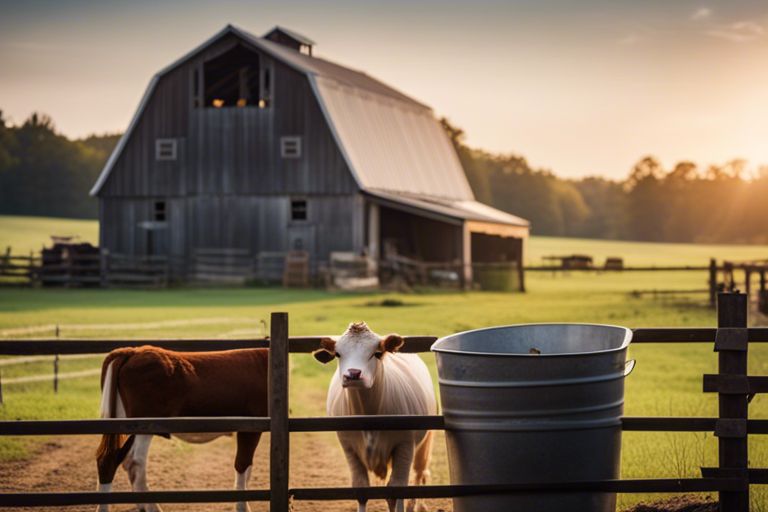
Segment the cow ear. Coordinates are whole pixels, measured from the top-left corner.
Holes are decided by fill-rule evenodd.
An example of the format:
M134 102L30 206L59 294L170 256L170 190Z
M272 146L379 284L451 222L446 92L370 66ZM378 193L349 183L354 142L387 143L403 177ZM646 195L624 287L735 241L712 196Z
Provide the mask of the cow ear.
M324 349L318 349L312 353L314 358L321 363L326 364L333 360L335 358L334 354Z
M314 358L321 363L326 364L331 361L335 358L335 341L330 338L322 338L320 341L321 348L317 350L312 353Z
M403 338L396 334L390 334L381 340L380 345L382 351L387 352L394 352L399 351L402 346L404 342Z

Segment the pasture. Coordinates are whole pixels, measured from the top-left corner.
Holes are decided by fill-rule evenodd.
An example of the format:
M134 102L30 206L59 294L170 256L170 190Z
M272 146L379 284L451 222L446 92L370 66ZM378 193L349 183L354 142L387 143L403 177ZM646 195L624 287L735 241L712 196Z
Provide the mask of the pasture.
M763 259L768 257L768 245L760 245L683 244L605 240L532 236L526 248L525 265L542 265L542 257L549 255L574 254L585 254L594 256L596 264L601 264L606 257L614 256L623 257L626 266L663 266L706 265L710 257L714 257L735 260ZM42 245L50 243L50 235L77 235L82 242L98 243L98 222L94 220L66 219L39 217L0 215L0 250L10 246L15 253L26 254L30 251L39 251Z
M30 251L39 252L42 247L51 243L50 235L69 236L78 236L80 241L98 244L98 222L94 220L68 219L20 216L0 216L0 248L3 252L9 245L15 254L28 255Z
M340 334L351 320L365 320L378 333L425 334L442 335L471 328L510 323L561 321L608 323L630 326L715 326L714 312L705 306L705 295L656 298L631 296L635 289L705 288L706 272L573 273L568 274L528 273L528 294L483 293L345 294L311 290L258 289L72 290L0 289L0 338L52 337L58 325L61 338L129 337L134 338L187 337L227 338L264 336L271 311L289 311L293 335ZM710 344L632 346L630 356L639 362L627 382L625 414L635 416L675 415L688 416L716 415L716 397L701 393L701 374L716 371L716 357ZM14 474L12 479L1 478L3 490L21 490L43 485L32 476L33 471L49 471L43 489L63 489L77 481L80 489L90 490L95 483L92 453L96 438L83 438L69 446L56 440L4 439L0 441L0 476ZM709 434L663 434L628 432L624 434L622 476L629 478L698 476L698 467L716 465L717 443ZM56 395L50 382L6 384L2 387L5 403L0 409L0 419L96 418L99 398L97 375L63 380ZM705 264L708 255L738 259L766 257L766 248L713 246L711 255L699 246L591 241L533 238L529 246L532 259L544 254L586 252L601 260L603 255L621 255L629 264ZM232 443L225 439L208 446L190 446L159 440L150 463L150 486L229 488ZM333 434L297 434L292 437L296 484L347 485L347 469ZM306 355L294 354L291 361L291 414L295 416L324 415L326 386L335 365L322 366ZM51 360L0 367L3 381L52 372ZM768 375L768 346L750 347L750 374ZM60 372L71 373L99 368L101 357L60 360ZM432 469L434 483L448 483L445 449L439 436ZM751 465L768 465L768 441L755 435L751 440ZM27 241L36 238L28 231L6 226L7 217L0 219L0 244L20 246L6 234L21 231ZM72 468L63 472L46 465L42 454L60 453ZM184 470L169 478L159 478L167 457L183 462ZM752 418L768 418L768 401L759 395L749 409ZM40 222L38 243L43 243L53 229ZM761 511L767 495L755 493L753 510ZM623 506L649 496L622 496ZM255 459L265 461L267 450L260 445ZM434 359L427 353L423 356L434 376ZM327 510L350 510L352 504L340 504ZM265 480L256 475L254 486L264 485ZM19 476L17 467L30 467Z

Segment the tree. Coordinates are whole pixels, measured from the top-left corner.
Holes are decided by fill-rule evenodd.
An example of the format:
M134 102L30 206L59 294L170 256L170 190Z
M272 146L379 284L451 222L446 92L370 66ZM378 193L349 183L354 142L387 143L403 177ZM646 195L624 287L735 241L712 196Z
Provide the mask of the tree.
M95 217L97 213L97 201L89 196L89 191L117 140L116 136L93 136L83 141L72 141L57 133L52 119L45 114L33 113L21 126L10 126L0 115L0 213L6 214L72 217Z

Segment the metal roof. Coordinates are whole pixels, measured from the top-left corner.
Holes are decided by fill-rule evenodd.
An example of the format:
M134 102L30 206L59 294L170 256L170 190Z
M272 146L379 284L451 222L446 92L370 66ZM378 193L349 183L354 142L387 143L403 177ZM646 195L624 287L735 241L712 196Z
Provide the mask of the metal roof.
M494 208L474 200L461 200L441 199L430 196L422 196L414 194L396 193L380 190L370 189L365 192L374 198L378 198L385 203L394 203L406 206L442 217L459 220L465 220L522 227L527 228L531 224L526 220Z
M430 111L354 88L322 76L311 77L314 89L340 147L361 188L415 193L457 199L475 199L454 149L439 123Z
M429 109L429 107L363 72L349 68L315 56L310 56L283 45L254 35L241 29L230 26L232 32L247 42L300 72L309 75L314 75L326 77L355 88L363 89L367 91L400 100L425 109Z

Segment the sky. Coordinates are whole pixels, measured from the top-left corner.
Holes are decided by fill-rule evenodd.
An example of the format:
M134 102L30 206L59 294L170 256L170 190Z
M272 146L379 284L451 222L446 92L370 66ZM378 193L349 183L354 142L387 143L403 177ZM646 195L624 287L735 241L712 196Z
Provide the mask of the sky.
M50 114L60 132L72 137L125 130L152 75L230 23L259 35L280 24L316 40L315 54L364 71L427 104L465 131L470 146L525 156L532 165L569 178L595 174L621 179L645 154L657 156L667 168L684 158L704 166L744 157L753 167L768 163L768 5L767 1L545 0L532 1L372 0L255 1L137 0L129 1L0 0L0 111L17 124L36 111Z

